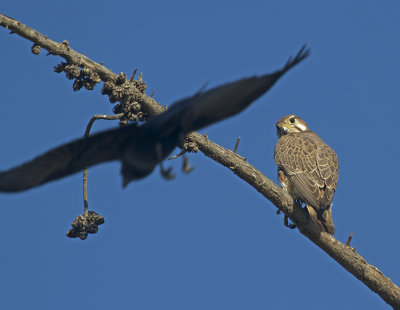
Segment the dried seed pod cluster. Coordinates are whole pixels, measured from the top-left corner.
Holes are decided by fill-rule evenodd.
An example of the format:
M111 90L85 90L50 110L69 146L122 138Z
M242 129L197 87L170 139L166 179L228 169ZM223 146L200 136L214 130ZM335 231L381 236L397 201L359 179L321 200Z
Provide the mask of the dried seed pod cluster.
M142 110L139 102L143 94L146 89L146 85L142 80L140 75L138 80L132 80L134 79L126 80L126 74L120 73L114 81L109 81L105 82L102 91L102 95L108 95L110 103L120 102L114 107L113 111L115 114L124 113L124 117L121 118L119 124L121 126L125 126L132 122L139 121L143 121L147 116Z
M121 126L125 126L129 124L129 122L140 121L144 121L145 117L145 115L141 110L141 106L138 102L134 101L132 102L124 103L120 103L116 105L113 109L113 112L116 114L123 113L124 115L125 116L120 119L119 125Z
M66 233L67 237L72 238L79 238L84 241L88 236L88 234L95 234L98 230L98 226L104 224L104 218L93 211L88 211L88 215L83 214L76 217L76 219L71 223L72 228Z
M116 78L105 82L102 89L102 94L108 96L111 103L119 102L114 108L113 110L116 115L122 113L125 115L120 119L119 126L125 126L132 122L145 120L147 116L143 111L139 102L146 89L146 85L142 80L142 73L136 81L132 78L128 80L125 73L120 73ZM67 79L74 80L73 87L74 91L77 91L84 87L89 90L93 90L97 83L101 82L101 79L97 72L86 66L81 67L75 64L63 62L54 67L54 71L58 73L65 72ZM32 53L34 48L36 46L32 47Z
M41 47L37 44L36 43L32 46L31 50L34 55L39 55L41 51Z
M88 67L84 67L80 68L80 67L74 64L70 64L64 62L54 67L54 71L58 73L65 72L67 78L71 80L75 80L73 84L73 91L77 91L84 87L89 90L93 90L96 84L101 82L101 79L97 72Z

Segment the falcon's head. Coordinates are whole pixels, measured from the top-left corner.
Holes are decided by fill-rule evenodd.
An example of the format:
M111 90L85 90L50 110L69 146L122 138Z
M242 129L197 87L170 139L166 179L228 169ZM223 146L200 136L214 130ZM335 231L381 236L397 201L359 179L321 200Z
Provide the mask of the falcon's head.
M309 130L309 129L305 121L302 120L302 119L295 115L287 115L280 119L276 124L278 138L279 138L284 135L291 132L300 132Z

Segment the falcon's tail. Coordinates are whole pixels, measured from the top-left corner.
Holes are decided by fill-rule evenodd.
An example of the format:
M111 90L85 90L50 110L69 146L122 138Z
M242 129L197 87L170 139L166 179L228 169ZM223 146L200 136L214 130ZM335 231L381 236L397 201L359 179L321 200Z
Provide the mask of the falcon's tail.
M311 219L320 229L320 230L328 233L333 235L335 232L335 228L333 223L332 212L332 208L330 207L321 213L317 211L311 206L307 205L307 209Z

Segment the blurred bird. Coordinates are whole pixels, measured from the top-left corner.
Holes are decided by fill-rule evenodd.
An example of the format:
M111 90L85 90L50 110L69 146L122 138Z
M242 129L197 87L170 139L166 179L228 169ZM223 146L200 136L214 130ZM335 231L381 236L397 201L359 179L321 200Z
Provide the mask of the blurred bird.
M121 171L124 187L133 180L137 180L148 176L160 162L166 158L183 139L189 133L235 115L243 110L272 87L279 78L309 55L309 51L304 45L294 58L290 58L283 68L275 72L258 77L247 78L223 85L179 101L174 104L164 113L154 116L141 126L134 124L121 128L104 131L57 147L21 165L4 172L0 172L0 192L12 192L23 191L72 174L91 166L104 162L118 160L122 163Z

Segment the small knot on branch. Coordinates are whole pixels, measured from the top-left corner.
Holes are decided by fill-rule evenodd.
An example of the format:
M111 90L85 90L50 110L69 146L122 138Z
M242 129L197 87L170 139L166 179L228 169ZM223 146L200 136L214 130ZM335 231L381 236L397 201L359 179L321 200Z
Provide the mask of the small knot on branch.
M192 152L197 153L199 151L199 147L198 147L197 143L191 140L187 137L185 137L182 148L186 151L188 152Z
M63 40L63 42L61 44L69 51L70 50L70 46L68 41L67 40Z

